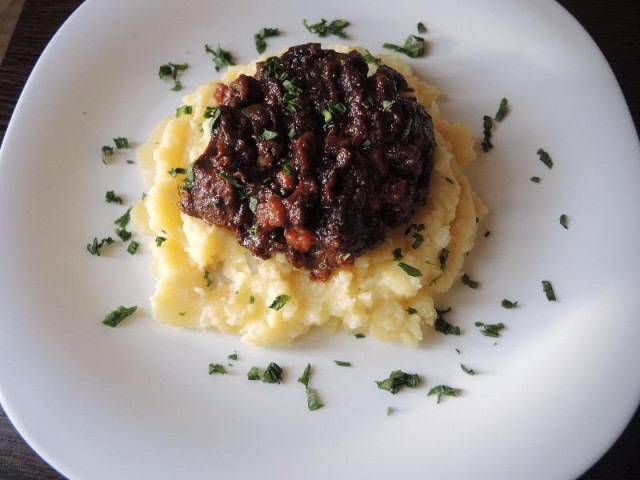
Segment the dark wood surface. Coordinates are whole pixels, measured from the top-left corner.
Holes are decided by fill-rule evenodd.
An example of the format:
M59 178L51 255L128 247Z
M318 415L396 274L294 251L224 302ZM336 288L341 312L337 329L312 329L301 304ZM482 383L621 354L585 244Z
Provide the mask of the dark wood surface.
M570 11L592 36L603 52L617 77L629 106L637 131L640 124L640 0L560 0L561 4ZM13 109L27 78L44 47L63 22L82 2L78 0L27 0L3 62L0 66L0 143L3 138ZM0 407L0 480L59 480L64 478L45 463L23 441ZM580 480L617 480L640 479L640 413L636 413L625 432L605 456L583 476ZM638 366L630 366L631 371Z

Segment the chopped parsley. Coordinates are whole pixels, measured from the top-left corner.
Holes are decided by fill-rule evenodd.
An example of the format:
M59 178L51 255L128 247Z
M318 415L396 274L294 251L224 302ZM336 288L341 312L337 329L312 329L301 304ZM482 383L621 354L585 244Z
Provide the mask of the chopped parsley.
M213 50L209 45L205 44L205 52L212 54L212 61L214 65L216 71L219 71L226 66L231 66L236 65L230 52L222 49L219 44L217 49Z
M402 53L412 58L415 58L423 56L425 52L425 42L424 38L414 35L409 35L406 39L403 46L401 46L389 43L384 43L383 48L389 49L397 52Z
M376 66L380 66L382 62L382 60L372 55L369 51L370 50L365 50L365 54L364 57L366 62L375 64Z
M228 373L223 365L210 363L208 369L209 375L216 374L220 374L224 375Z
M193 110L192 106L188 105L182 105L176 109L176 113L174 117L179 118L185 115L191 115L193 111Z
M228 183L236 188L240 189L244 187L238 182L238 180L231 176L223 172L218 172L218 177L227 183Z
M123 202L122 198L114 193L114 191L107 191L105 195L105 201L108 203L113 203L122 204Z
M293 175L293 173L290 162L286 162L283 166L283 170L286 175L290 177L294 176Z
M114 223L118 226L123 229L127 226L130 220L130 216L131 208L129 208L123 215L114 221Z
M447 396L457 397L461 394L461 390L457 388L453 388L445 385L439 385L429 390L427 396L437 395L437 403L440 404L442 397Z
M491 231L487 230L486 232L485 230L484 237L485 238L486 238L490 236L491 235Z
M254 366L253 368L252 366L247 375L249 381L250 380L260 380L260 377L259 368Z
M350 362L344 361L334 360L334 363L338 366L346 367L350 367L352 366Z
M374 381L380 389L388 391L394 395L404 387L415 388L421 383L420 378L418 374L412 374L406 373L401 370L396 370L391 372L389 378L381 381Z
M132 255L136 254L138 249L140 245L140 243L136 241L131 241L128 246L127 248L127 252Z
M209 287L211 286L212 282L212 280L208 271L209 270L204 270L204 278L206 282L206 286Z
M518 305L518 301L513 302L507 299L503 299L501 303L501 306L506 309L512 309L517 307Z
M406 311L409 315L418 314L418 310L412 307L408 307L406 310Z
M251 211L251 212L255 214L258 204L258 199L255 197L250 197L249 200L248 205L249 203L249 208Z
M462 370L463 371L469 375L475 375L476 373L474 369L471 369L467 367L463 364L460 364L460 366Z
M113 155L114 151L113 147L104 145L101 150L102 156L102 161L106 166L107 162L107 158Z
M263 53L266 49L266 43L265 38L279 36L280 32L278 28L270 28L266 27L260 29L258 33L254 34L255 45L258 53Z
M497 122L501 122L506 116L508 112L508 100L505 98L503 98L500 103L499 108L494 118Z
M255 299L253 295L250 295L249 298L248 302L249 304L253 304L255 303Z
M386 415L389 416L393 413L393 408L391 407L387 407L386 411Z
M395 104L395 100L383 100L382 105L383 112L384 111L389 111L394 104Z
M172 78L174 82L174 87L170 90L174 91L178 91L182 90L182 85L177 77L180 72L185 70L189 67L188 63L176 64L169 62L169 63L161 65L159 69L158 75L161 80L167 77Z
M559 217L559 221L560 225L566 229L568 229L568 216L565 214L563 214Z
M129 142L127 138L125 137L118 137L114 139L114 143L117 149L128 149L129 147Z
M459 326L455 326L449 323L444 319L444 315L451 311L451 307L444 310L436 309L437 317L435 321L434 327L436 331L440 332L446 335L452 335L459 336L461 333Z
M545 281L542 281L543 290L546 296L548 301L556 301L556 298L555 293L551 284L549 281L543 280Z
M228 359L230 360L237 361L238 359L237 351L232 354L228 355Z
M535 183L539 183L541 182L541 178L537 176L534 176L530 178L530 181Z
M156 236L155 240L156 244L157 247L161 247L161 246L167 239L166 237L160 236Z
M414 267L403 262L399 262L398 265L404 272L408 275L412 277L420 277L424 274L418 269Z
M187 169L178 167L179 168L173 168L167 171L169 172L167 172L170 176L170 177L174 178L179 174L185 174L187 173Z
M394 261L398 261L402 260L403 257L402 252L400 248L397 248L392 251L392 253Z
M414 240L414 244L413 242L412 247L414 249L416 249L422 244L424 240L424 236L421 234L417 232L414 232L412 236L413 236Z
M443 248L440 253L439 258L440 265L440 269L444 271L446 268L446 264L449 254L449 253L448 249L444 248Z
M364 100L363 100L362 104L365 108L370 109L374 104L373 98L369 96Z
M351 24L348 21L340 19L333 20L329 23L323 17L321 21L315 24L309 25L305 19L303 19L303 26L310 32L316 34L321 37L324 37L330 34L336 35L340 38L344 39L348 38L344 29Z
M93 241L87 245L87 249L91 254L97 256L101 255L100 249L101 250L103 246L112 244L115 241L110 237L103 238L99 243L96 236Z
M406 141L407 140L412 128L413 124L413 118L411 117L410 116L406 124L401 137L402 141Z
M496 338L500 336L500 331L505 327L503 323L493 324L485 324L482 322L475 322L475 326L480 328L480 333L485 336L490 337Z
M357 333L353 336L355 336L355 338L360 339L365 338L365 334L361 333Z
M102 323L110 327L115 327L119 325L122 321L131 315L137 310L137 306L128 307L120 306L118 308L106 315Z
M462 279L462 283L468 286L473 289L477 289L479 287L480 283L480 282L472 280L467 274L463 274Z
M123 228L121 230L120 228L115 230L115 232L121 240L126 241L130 239L132 235L129 231Z
M280 384L283 378L282 377L283 369L277 364L271 361L265 370L262 381L265 383L275 383Z
M419 22L416 27L418 32L418 33L423 34L427 32L427 29L423 22Z
M483 118L483 132L484 136L483 140L481 144L483 151L486 153L494 147L491 141L493 121L489 116L485 115Z
M270 308L277 311L284 307L284 305L291 299L290 295L282 294L277 296L268 308Z
M539 154L539 159L551 170L553 166L553 162L551 158L547 152L541 148L540 147L537 151L538 156Z
M278 133L277 132L266 129L264 129L262 134L259 138L259 140L263 141L270 140L274 139L278 137Z
M448 183L453 184L454 184L454 182L451 178L447 177L445 177L445 179Z
M347 111L347 107L343 103L339 102L335 104L331 104L325 109L321 110L321 115L322 113L325 123L327 124L331 123L334 115L342 115Z
M309 386L310 375L311 369L311 365L308 363L302 375L298 380L305 388L305 393L306 391L308 409L312 411L316 410L322 407L323 405L318 399L316 394Z

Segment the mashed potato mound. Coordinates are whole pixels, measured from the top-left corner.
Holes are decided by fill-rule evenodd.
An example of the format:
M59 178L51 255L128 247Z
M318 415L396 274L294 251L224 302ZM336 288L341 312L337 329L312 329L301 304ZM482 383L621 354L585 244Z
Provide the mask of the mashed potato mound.
M192 106L192 114L163 120L138 152L138 162L149 190L143 202L134 209L134 222L151 237L149 244L154 256L153 272L159 280L151 301L153 317L162 324L199 329L213 328L240 335L243 341L254 345L286 344L317 326L333 331L341 328L349 332L370 334L383 341L400 340L407 345L415 345L423 338L422 325L433 326L436 318L433 295L447 291L460 276L465 256L472 249L479 219L488 211L472 190L462 168L476 157L467 127L441 120L436 102L438 89L419 80L396 54L379 56L383 62L403 74L418 100L432 116L438 145L427 204L417 210L411 223L424 224L424 242L416 249L412 248L414 238L405 232L405 227L387 230L383 244L357 258L353 266L335 270L326 282L310 280L307 270L294 269L281 253L262 261L240 246L232 232L185 215L178 208L183 175L171 176L167 172L175 168L185 168L204 151L210 137L209 128L202 126L205 107L217 105L213 95L218 81L213 82L184 97L184 104ZM247 65L230 68L220 81L227 85L241 74L253 75L256 69L256 61ZM422 276L413 278L400 268L392 252L401 248L404 263L421 270ZM269 307L279 295L289 295L289 301L279 310ZM440 255L444 248L449 251L445 269L441 269ZM332 45L332 49L346 53L354 48ZM157 246L155 237L163 237L167 240ZM417 314L407 313L409 308L417 310Z

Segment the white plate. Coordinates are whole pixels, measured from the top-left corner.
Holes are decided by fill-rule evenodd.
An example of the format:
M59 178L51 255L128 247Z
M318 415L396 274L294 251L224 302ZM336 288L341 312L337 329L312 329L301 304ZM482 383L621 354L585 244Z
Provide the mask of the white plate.
M640 400L639 256L637 210L640 200L640 157L638 139L618 85L599 50L575 20L553 1L419 1L391 2L297 1L93 1L86 2L51 41L25 88L4 141L0 165L0 302L1 306L0 385L3 406L27 441L52 465L70 478L344 478L555 479L576 477L596 461L622 431ZM384 41L401 42L421 20L428 25L429 55L411 62L423 77L441 88L444 118L468 122L475 138L481 139L483 114L494 115L501 97L508 97L513 110L494 132L495 149L479 158L471 173L475 187L493 211L481 229L493 232L489 238L481 238L465 269L483 284L477 292L459 284L440 306L455 305L449 320L464 328L462 337L429 336L418 349L317 333L289 348L252 348L227 335L182 331L154 324L146 301L153 288L148 254L131 257L118 245L100 258L89 256L84 247L94 236L112 235L113 221L125 208L104 203L104 192L113 189L124 194L131 205L143 191L136 168L124 162L134 154L119 154L108 167L100 162L100 147L116 136L126 136L139 145L162 116L171 115L182 97L157 78L158 66L168 61L192 64L181 78L187 91L217 76L202 45L221 43L242 63L256 57L252 36L261 26L280 27L285 35L267 41L269 53L291 44L317 40L301 26L301 20L348 18L351 41L377 52ZM372 383L397 368L422 374L426 386L392 395ZM286 368L286 382L279 386L246 381L246 371L272 361ZM308 361L316 368L311 381L326 407L309 413L298 377ZM100 324L104 315L118 305L140 305L141 311L114 330ZM426 390L441 383L464 389L463 396L436 403ZM240 357L227 376L207 376L207 363L224 361L235 350ZM475 321L508 325L496 346L472 325ZM539 282L552 280L559 302L547 302ZM555 166L549 171L535 156L539 146L551 153ZM515 311L499 307L503 297L521 302ZM480 372L472 377L461 372L460 361ZM571 218L568 231L557 222L563 212ZM334 359L352 361L353 368L335 367ZM543 178L539 185L529 181L534 174Z

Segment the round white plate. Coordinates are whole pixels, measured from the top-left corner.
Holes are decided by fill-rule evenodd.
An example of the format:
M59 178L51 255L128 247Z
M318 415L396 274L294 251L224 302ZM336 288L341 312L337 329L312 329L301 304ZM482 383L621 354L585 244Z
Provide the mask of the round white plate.
M640 149L632 121L614 76L594 43L573 18L553 1L279 1L219 0L169 1L90 0L80 7L50 43L24 89L2 147L0 166L0 317L0 390L3 407L28 442L59 471L73 479L328 478L564 479L579 476L616 440L638 404L640 397L639 249ZM343 335L314 334L288 348L253 348L225 334L183 331L157 325L150 317L147 300L153 289L148 252L131 257L120 244L106 249L102 257L89 256L84 246L95 236L113 235L113 222L126 208L103 202L107 189L122 193L130 206L143 191L131 151L119 152L108 166L101 164L100 147L123 135L139 146L157 122L181 104L181 94L170 91L171 83L157 79L158 66L168 61L192 65L181 77L186 92L217 76L203 44L227 47L241 63L256 57L252 35L262 27L280 27L284 35L268 40L268 52L318 38L303 29L302 18L315 22L322 18L351 20L349 42L379 53L385 41L400 43L421 20L427 25L428 56L410 61L418 73L441 89L443 117L468 123L475 138L482 140L482 115L494 115L501 97L509 98L511 113L494 131L494 150L480 156L470 173L478 192L493 211L480 228L492 232L489 238L480 236L464 270L483 284L475 291L459 283L439 306L455 306L448 319L464 330L460 338L433 333L416 349ZM422 387L392 395L373 384L397 368L422 375ZM285 367L286 381L279 386L246 380L250 366L266 366L271 360ZM308 361L315 368L311 381L326 407L308 412L303 387L296 381ZM105 314L119 305L135 305L141 309L114 330L100 324ZM440 383L463 389L463 395L437 403L427 390ZM227 376L208 376L207 364L225 361L236 350L239 357ZM475 321L508 325L497 342L478 333ZM548 302L540 281L552 280L559 302ZM549 171L536 157L540 146L551 154L555 166ZM502 298L520 301L517 310L502 309ZM570 216L568 231L558 224L561 213ZM474 377L461 372L460 362L478 371ZM352 361L352 368L337 367L332 360Z

